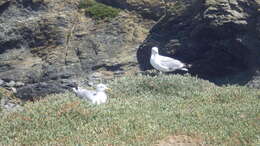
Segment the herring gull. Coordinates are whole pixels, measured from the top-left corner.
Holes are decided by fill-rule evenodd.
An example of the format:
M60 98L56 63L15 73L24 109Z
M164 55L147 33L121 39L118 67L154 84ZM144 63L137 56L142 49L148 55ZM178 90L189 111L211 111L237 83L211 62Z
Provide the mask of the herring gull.
M188 69L187 69L185 64L180 61L176 59L164 56L159 55L159 52L157 47L152 47L150 62L153 67L158 70L162 72L173 72L171 71L179 70L188 71Z
M107 99L107 94L106 96L105 90L109 89L106 85L102 84L98 84L96 87L96 91L92 90L89 90L79 87L76 89L77 88L72 88L73 90L76 94L78 96L83 99L85 99L91 101L92 104L99 104L106 103Z

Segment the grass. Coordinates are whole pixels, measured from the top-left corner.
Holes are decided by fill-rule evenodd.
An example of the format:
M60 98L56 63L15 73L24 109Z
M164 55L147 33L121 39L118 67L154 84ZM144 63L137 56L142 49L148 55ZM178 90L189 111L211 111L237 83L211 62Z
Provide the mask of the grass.
M208 82L190 76L170 75L169 76L161 75L156 77L142 76L130 76L119 78L109 83L110 88L114 89L109 94L109 103L98 106L92 105L78 98L73 94L69 92L63 94L51 95L37 102L25 104L25 112L13 113L6 115L0 119L0 145L82 145L152 145L156 143L160 140L170 135L186 135L203 139L203 143L211 145L257 145L260 141L260 101L260 91L244 87L234 86L218 87Z
M79 4L79 8L81 9L85 9L85 13L91 17L97 20L107 19L111 19L117 16L119 16L118 15L120 11L119 9L115 8L112 7L95 1L96 0L81 0Z
M0 102L2 101L4 95L3 95L2 88L0 88ZM1 105L0 105L0 112L2 111L2 108ZM2 104L0 103L0 104Z

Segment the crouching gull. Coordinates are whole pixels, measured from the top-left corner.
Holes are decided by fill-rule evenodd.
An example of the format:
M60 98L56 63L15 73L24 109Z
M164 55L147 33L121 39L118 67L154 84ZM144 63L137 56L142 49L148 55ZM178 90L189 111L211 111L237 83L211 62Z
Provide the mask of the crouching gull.
M171 72L177 70L189 71L187 70L189 69L187 69L185 64L180 61L176 59L164 56L159 55L159 52L157 47L152 47L150 62L151 65L156 69L162 72Z
M85 99L91 101L92 104L99 104L106 103L107 99L107 94L106 96L105 90L109 89L106 85L102 84L98 84L96 87L96 91L84 89L80 87L79 86L76 90L76 88L72 88L73 90L76 94L78 96L83 99Z

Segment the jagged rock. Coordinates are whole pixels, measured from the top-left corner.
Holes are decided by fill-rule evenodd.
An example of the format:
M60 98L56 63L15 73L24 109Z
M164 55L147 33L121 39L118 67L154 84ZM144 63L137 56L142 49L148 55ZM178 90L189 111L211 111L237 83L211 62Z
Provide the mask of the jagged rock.
M16 97L17 97L23 100L34 100L40 97L42 97L46 96L50 94L58 93L62 93L66 91L72 89L70 88L76 87L76 85L73 81L67 80L60 80L58 81L54 81L42 82L31 84L26 85L20 88L17 88L17 90Z
M241 72L249 72L251 75L259 66L259 46L260 40L254 36L260 35L257 32L257 19L258 14L256 6L260 6L255 1L243 0L235 0L231 1L227 0L206 0L182 1L180 0L179 6L183 8L172 13L168 13L151 29L150 34L138 50L137 55L140 66L142 70L152 69L149 62L151 47L158 46L161 54L172 57L177 58L183 62L191 64L190 73L201 77L210 78L217 78L229 75L234 75Z
M115 68L113 64L121 64L120 69L127 69L132 62L137 62L135 56L136 46L140 45L148 33L148 30L154 21L148 20L143 21L142 18L131 13L121 12L119 16L112 21L108 21L103 23L98 23L90 18L86 18L84 14L79 13L77 0L69 2L60 0L47 2L43 1L17 0L9 3L1 13L0 22L0 77L5 81L20 81L26 84L30 84L43 81L65 79L83 74L87 74L103 65L109 68Z
M20 87L26 85L24 83L20 82L16 82L15 87Z
M13 112L11 111L16 111L21 109L21 106L18 105L21 103L20 100L15 97L13 92L4 88L1 88L0 86L0 109L1 113L0 113L1 115L2 111Z
M27 99L38 96L43 96L52 93L64 92L63 85L59 83L61 80L73 78L81 75L88 74L94 70L122 70L135 67L128 65L137 62L135 56L136 46L140 45L147 35L149 29L154 22L150 20L143 21L141 17L131 13L121 12L118 17L111 21L100 23L87 17L83 14L79 13L78 8L78 0L72 1L64 1L60 0L54 1L47 1L15 0L6 3L1 6L0 16L0 78L6 82L14 81L17 82L23 82L25 86L18 88L17 93L18 97Z
M43 68L45 64L49 64L54 62L56 56L63 58L55 54L53 50L56 46L60 45L64 42L66 33L64 34L59 26L65 24L61 18L58 21L58 16L54 15L56 14L50 15L46 14L44 4L38 3L37 4L31 1L27 0L21 1L14 1L1 13L0 22L1 22L0 29L0 50L0 75L2 79L8 81L12 80L17 81L21 81L27 83L39 82L44 74ZM56 52L62 52L58 48Z
M10 87L14 87L15 86L15 82L13 81L11 81L5 84L7 85L5 86Z
M6 82L0 79L0 86L10 88L14 87L12 88L16 87L20 87L26 85L22 82L16 82L12 80L8 82Z
M136 46L140 45L147 35L148 34L148 30L151 26L153 21L145 21L140 24L137 23L143 20L139 17L129 13L121 12L118 17L109 22L105 23L89 23L86 31L86 23L79 24L78 28L83 30L80 32L85 32L85 34L81 33L77 35L75 39L71 41L72 45L75 46L78 58L79 58L82 69L86 72L90 70L96 70L101 68L105 66L107 70L117 70L116 65L121 66L121 69L125 69L130 63L137 62L135 54L137 47ZM94 31L88 31L92 29Z

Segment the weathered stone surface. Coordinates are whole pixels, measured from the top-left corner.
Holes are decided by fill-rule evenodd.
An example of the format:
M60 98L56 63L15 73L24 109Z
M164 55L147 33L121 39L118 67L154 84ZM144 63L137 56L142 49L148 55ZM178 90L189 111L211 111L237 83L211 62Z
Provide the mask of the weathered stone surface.
M13 92L9 90L3 89L5 88L0 87L0 115L4 113L2 112L11 112L19 110L22 110L22 107L18 105L22 102L15 97Z
M257 72L260 62L259 56L260 24L260 11L259 1L255 0L177 0L140 0L98 0L111 5L129 10L133 10L139 14L126 11L121 11L118 16L112 20L100 21L93 20L78 11L78 0L6 0L0 2L0 78L6 83L12 81L25 83L25 85L17 89L18 98L29 99L33 97L62 92L70 88L63 80L70 80L79 76L88 76L92 71L96 71L109 78L117 73L125 73L137 70L137 56L141 69L146 70L151 68L149 61L151 46L159 46L161 54L171 56L192 65L189 73L203 77L222 77L228 75L233 75L243 72L248 72L249 80L259 80ZM162 19L154 25L154 21L143 18ZM148 37L149 29L153 26ZM251 83L259 83L255 81Z
M1 6L7 3L8 2L10 2L10 0L1 0L0 2L0 6Z
M84 30L85 25L81 26L85 23L79 25L77 29L83 29L80 34L75 33L75 39L71 41L72 45L77 48L76 52L81 64L83 70L86 71L93 69L95 70L103 67L109 70L120 70L129 64L137 63L135 53L138 47L146 37L148 33L148 28L152 25L151 21L144 21L140 24L137 23L143 20L142 19L134 15L123 12L121 12L119 16L110 22L105 23L91 24L87 25L89 30Z
M6 86L10 87L14 87L15 86L15 82L13 81L11 81L7 83Z
M72 87L76 87L76 84L73 82L69 80L57 80L59 81L55 81L41 82L33 84L29 84L20 88L17 89L16 97L17 97L23 100L35 100L40 97L43 97L50 94L65 92L66 90L70 90Z
M151 29L150 34L143 44L138 50L137 54L141 69L146 70L152 68L149 62L151 46L159 46L161 54L177 58L186 63L191 64L190 73L203 77L210 78L216 78L243 72L248 72L251 74L256 71L256 68L259 68L258 57L259 51L259 40L255 36L259 35L257 32L256 22L258 14L255 1L239 0L235 0L231 1L227 0L196 0L185 3L181 3L184 9L177 14L173 13L169 13L162 19Z
M0 63L0 77L4 80L8 81L12 80L17 81L22 81L26 83L32 83L41 81L43 76L46 75L44 66L63 66L65 59L65 46L64 42L66 42L66 32L67 28L71 22L69 19L73 15L68 15L68 20L67 17L58 13L49 14L46 7L45 3L28 1L24 0L22 1L14 1L1 13L0 22ZM74 5L74 9L76 9L76 5Z
M57 81L76 77L87 74L95 70L106 70L115 71L128 70L136 67L137 62L135 54L138 47L146 37L149 29L153 25L153 20L144 20L138 15L122 11L117 18L109 21L102 21L98 22L87 17L78 11L78 6L79 0L68 1L66 0L50 0L46 1L38 0L34 1L28 0L14 0L2 5L0 13L0 79L6 82L12 81L25 83L24 88L32 88L33 91L22 94L23 88L19 88L17 95L22 98L33 97L38 94L42 96L44 92L49 93L64 91L59 85L52 90L38 89L45 87L41 83Z

